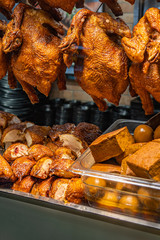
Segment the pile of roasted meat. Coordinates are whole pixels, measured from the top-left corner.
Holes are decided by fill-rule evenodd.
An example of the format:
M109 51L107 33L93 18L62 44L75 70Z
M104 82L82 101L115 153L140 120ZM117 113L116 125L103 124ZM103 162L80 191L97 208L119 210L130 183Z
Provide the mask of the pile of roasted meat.
M31 122L21 122L18 117L10 113L0 112L1 146L3 150L3 155L0 155L0 186L9 187L14 190L30 193L37 196L51 197L53 199L68 202L79 203L84 200L84 187L80 176L69 171L70 167L79 156L83 153L90 143L98 137L101 133L100 129L95 125L87 123L81 123L76 126L73 124L67 123L63 125L53 125L53 127L39 126Z
M29 0L30 5L19 3L15 8L8 24L3 21L0 22L0 79L8 73L8 81L10 88L15 88L17 81L19 82L33 104L39 101L36 90L48 97L52 84L56 80L60 90L66 89L66 82L65 75L66 67L70 67L74 62L75 79L84 91L90 95L101 111L105 111L107 107L106 99L117 106L122 95L129 85L131 96L140 96L145 114L152 114L154 109L151 96L160 102L159 85L159 28L160 10L155 8L148 9L142 18L134 28L132 34L128 26L119 18L115 19L106 13L98 13L85 9L80 10L73 18L72 22L66 36L64 36L64 29L60 22L62 18L59 9L62 9L70 13L75 5L78 7L83 7L84 0L63 1L45 0ZM3 13L7 13L7 18L15 4L15 0L8 0L4 1L0 1L0 9ZM105 3L114 11L115 8L120 9L117 0L114 1L106 0L101 2ZM132 4L135 2L126 0ZM121 15L120 12L114 15Z

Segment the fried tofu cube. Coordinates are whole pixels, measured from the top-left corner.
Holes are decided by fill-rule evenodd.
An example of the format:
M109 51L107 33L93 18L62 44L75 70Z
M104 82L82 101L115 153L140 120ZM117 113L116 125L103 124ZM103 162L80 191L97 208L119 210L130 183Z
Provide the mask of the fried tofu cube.
M95 162L102 162L114 157L115 157L123 153L128 146L129 145L134 143L134 139L132 135L129 132L126 126L122 128L109 133L104 134L99 137L89 146L93 156L95 160Z
M156 178L160 177L160 142L154 141L150 141L152 142L149 142L140 149L133 154L127 157L127 163L130 168L136 175L136 176L146 178L152 178L156 177Z
M134 143L130 145L129 145L122 154L116 157L117 164L118 162L121 166L122 163L122 160L128 156L132 154L138 150L147 143Z

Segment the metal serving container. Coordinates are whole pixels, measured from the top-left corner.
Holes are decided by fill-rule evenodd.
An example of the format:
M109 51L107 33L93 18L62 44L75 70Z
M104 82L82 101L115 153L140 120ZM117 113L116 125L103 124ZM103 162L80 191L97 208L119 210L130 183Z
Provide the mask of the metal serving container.
M123 176L119 174L109 173L93 170L91 168L95 163L95 161L89 148L88 148L75 163L71 166L71 171L75 173L81 174L85 187L85 196L90 206L116 213L121 214L125 216L129 216L138 219L142 219L149 222L160 223L160 182L156 182L152 180L135 177L127 176ZM131 134L136 127L144 122L129 120L118 120L110 126L104 133L110 132L123 127L126 125Z

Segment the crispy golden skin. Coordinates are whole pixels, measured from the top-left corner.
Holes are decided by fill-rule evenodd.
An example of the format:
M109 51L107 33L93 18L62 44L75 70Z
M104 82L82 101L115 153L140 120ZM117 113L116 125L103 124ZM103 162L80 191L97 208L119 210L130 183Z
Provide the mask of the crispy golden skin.
M139 63L144 61L144 54L146 49L146 45L147 45L149 41L149 37L152 31L151 27L148 21L147 20L145 14L139 21L133 30L133 36L132 38L124 37L122 38L121 42L128 57L135 63Z
M88 10L84 9L78 12L74 17L66 37L63 40L60 48L64 53L64 58L65 64L69 67L73 61L73 57L78 56L75 65L75 77L78 83L82 88L86 92L91 96L101 111L105 111L107 109L107 105L103 98L114 104L118 106L121 95L126 89L129 83L127 71L128 65L127 57L121 46L118 44L117 39L124 36L130 37L131 35L130 31L126 24L122 21L115 20L110 16L106 13L94 13ZM106 34L113 34L117 36L116 40Z
M73 153L70 148L64 147L59 147L55 152L55 157L58 159L68 159L75 160L76 157Z
M69 13L71 13L76 3L77 3L81 2L83 6L83 4L84 0L37 0L42 8L44 7L44 4L50 7L51 8L60 8Z
M50 176L54 175L62 178L70 178L77 177L77 175L69 171L69 169L74 162L73 160L64 158L60 158L58 159L54 159L52 164L50 168Z
M106 3L106 4L111 10L115 16L119 16L124 14L123 13L121 6L119 5L118 0L100 0L100 2L105 3ZM135 2L135 0L124 0L126 1L133 5Z
M15 159L11 166L13 172L15 176L16 177L21 180L22 180L23 177L29 175L33 166L36 164L36 161L35 161L31 158L29 156L25 156L18 158L16 160Z
M2 178L7 179L7 180L11 178L13 174L11 167L7 161L0 155L0 178Z
M33 167L31 171L30 175L37 178L44 179L48 178L50 170L51 164L52 166L53 159L52 159L48 157L44 157L39 160L38 161Z
M24 144L20 143L15 143L11 145L5 150L4 154L3 152L3 156L7 161L11 161L11 162L20 157L28 155L28 146Z
M65 179L62 178L55 180L52 185L49 195L52 198L56 200L58 200L66 202L72 202L77 204L82 202L84 198L84 186L82 182L81 178Z
M49 142L45 145L54 152L60 147L55 143L50 141L51 142Z
M32 178L34 177L28 176L26 177L21 180L20 179L15 182L12 187L13 190L20 191L28 193L30 193L31 190L33 185L36 181L36 179Z
M62 25L55 21L53 17L49 13L39 9L35 9L24 4L20 3L14 10L13 18L8 25L6 32L3 39L3 50L5 53L12 52L11 57L11 63L13 74L20 83L23 89L27 94L32 103L37 103L38 99L37 95L34 89L35 87L43 94L47 96L50 92L52 83L58 78L58 87L61 89L65 89L65 72L66 68L63 62L63 58L61 53L58 48L61 42L60 36L64 33Z
M151 63L148 69L148 72L145 74L142 69L143 68L143 64L132 64L132 65L129 70L129 75L131 84L133 88L140 97L141 98L142 106L144 110L146 115L149 115L153 113L154 108L152 100L150 95L152 95L156 100L156 101L160 102L160 63Z
M123 13L121 6L118 4L118 0L100 0L100 2L105 3L106 3L106 4L111 10L115 16L119 16L124 14Z
M5 15L8 19L11 19L11 16L12 10L15 4L15 2L18 2L18 0L17 1L13 0L0 0L0 12Z
M50 157L54 157L52 156L54 155L52 150L46 146L40 144L36 144L32 146L31 146L28 151L29 155L31 156L37 161L42 158L46 156Z
M52 184L55 179L55 177L51 177L47 179L40 182L38 182L34 184L32 190L31 189L31 194L38 196L49 197L49 192Z
M84 199L84 186L82 181L81 178L72 178L69 183L67 189L65 198L67 202L72 202L77 204L81 203Z
M2 50L2 40L0 37L0 79L1 79L6 75L8 67L7 61L7 57Z
M15 4L15 0L0 0L0 8L2 8L6 10L7 11L11 12L12 9Z
M150 40L151 37L152 39L152 45L155 40L155 35L153 38L152 34L156 31L159 33L160 33L160 29L159 25L160 21L160 12L158 8L152 8L148 9L143 17L142 17L134 28L133 31L133 38L123 37L121 42L128 57L135 63L140 63L144 61L145 56L145 52L148 44ZM159 54L159 49L157 49L158 51ZM159 44L158 43L158 48L159 46ZM157 42L159 43L159 40ZM150 45L149 49L151 47ZM152 60L154 59L149 59Z
M156 99L156 101L160 102L159 76L160 52L160 29L159 25L160 21L160 10L157 8L151 8L147 10L145 14L140 20L133 30L133 38L123 37L121 42L127 55L133 63L129 71L129 75L131 86L135 93L139 95L141 99L142 105L146 115L152 114L154 109L152 100L150 94Z

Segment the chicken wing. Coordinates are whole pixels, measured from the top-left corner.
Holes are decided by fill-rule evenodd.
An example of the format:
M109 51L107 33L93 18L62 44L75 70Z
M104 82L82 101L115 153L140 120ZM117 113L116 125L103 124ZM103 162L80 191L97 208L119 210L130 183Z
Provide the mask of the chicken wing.
M23 156L27 156L28 154L28 146L24 144L20 143L15 143L11 145L5 150L4 154L3 152L3 156L7 161L11 162L18 158Z
M156 29L160 34L160 29L159 25L160 21L160 13L159 9L155 8L151 8L149 9L148 9L143 17L142 17L134 28L133 31L133 38L123 37L121 42L128 57L135 63L140 63L144 61L146 48L148 43L149 43L150 38Z
M143 63L141 64L132 64L132 66L130 68L129 73L131 84L133 88L140 97L142 102L142 106L144 110L146 115L154 114L153 113L153 103L150 95L152 95L156 100L156 101L160 102L160 63L154 63L150 64L149 68L146 74L143 71Z
M70 148L64 147L58 147L60 148L56 149L55 154L56 159L66 159L75 160L76 158L76 157L73 153Z
M71 13L76 3L80 4L81 8L83 6L84 0L37 0L39 4L42 8L42 9L46 10L46 7L51 8L49 9L60 8L69 13Z
M53 157L54 154L52 150L46 146L40 144L36 144L32 146L31 146L28 151L29 155L31 156L37 161L42 158L46 156L51 157Z
M48 178L50 170L51 164L53 163L53 159L52 159L48 157L44 157L39 160L38 161L33 167L31 171L30 175L37 178L44 179Z
M52 83L58 78L60 77L59 82L62 83L58 85L65 90L65 73L66 67L63 62L63 58L62 54L58 48L61 42L61 36L64 32L62 25L54 20L54 19L49 13L39 9L35 9L25 4L21 3L16 6L14 10L13 18L8 25L6 32L3 38L3 51L6 53L11 53L11 63L13 74L20 83L22 87L27 94L32 103L38 103L38 98L34 89L35 87L43 94L47 96L50 92Z
M36 196L49 197L49 192L51 188L51 186L53 182L55 179L55 177L51 177L47 179L40 182L35 183L33 186L32 191L31 189L31 194L35 195Z
M21 181L23 177L29 175L33 166L36 164L36 160L35 162L31 157L27 156L23 156L23 157L18 158L15 160L14 161L11 166L13 172L16 178L20 179Z
M65 198L67 202L72 202L77 204L81 203L84 199L84 185L81 179L82 178L72 178L69 183L67 189Z
M13 174L11 167L7 161L0 155L0 178L6 179L7 180L11 178Z
M84 199L84 186L82 182L81 178L65 179L62 178L55 180L52 185L49 195L53 199L65 202L72 202L77 204L82 202Z
M27 192L25 193L30 193L31 190L33 186L37 180L34 178L30 176L28 176L26 177L21 180L19 179L13 184L12 189L18 191Z
M106 13L94 13L88 10L84 9L78 12L74 17L69 30L66 37L64 38L60 47L64 54L64 60L67 66L69 67L73 60L73 57L77 57L75 65L75 77L77 81L84 91L88 93L93 99L101 111L105 111L107 109L107 105L103 98L114 104L118 106L121 95L126 89L129 83L128 78L128 72L127 74L128 64L127 57L121 46L110 37L110 35L115 34L120 37L126 36L131 37L130 31L126 24L122 21L115 20L110 16Z
M77 177L77 175L69 171L69 169L74 162L75 161L70 159L64 158L66 159L62 158L57 158L59 159L54 159L52 164L50 168L50 176L54 175L62 178L72 178Z

